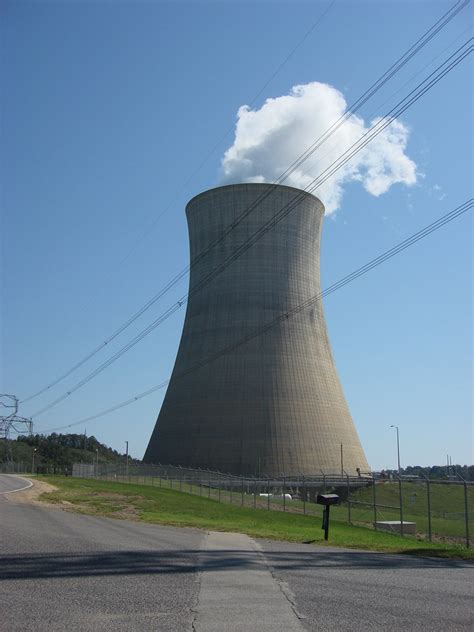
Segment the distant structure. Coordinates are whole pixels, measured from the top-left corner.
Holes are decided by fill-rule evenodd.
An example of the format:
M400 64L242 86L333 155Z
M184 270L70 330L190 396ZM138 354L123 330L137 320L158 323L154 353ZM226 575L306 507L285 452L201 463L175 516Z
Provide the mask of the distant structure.
M320 292L320 240L324 207L315 196L291 187L262 184L237 184L212 189L192 198L186 209L189 230L191 265L189 298L182 336L173 372L161 410L144 457L145 462L204 468L240 475L265 476L332 473L368 471L368 465L339 382L330 347L321 300L293 317L285 318L287 312ZM291 207L289 213L249 248L249 240L278 213ZM282 316L281 320L271 328L265 326Z
M11 445L11 433L22 434L27 434L31 435L33 431L33 421L29 418L22 417L18 415L19 401L15 395L5 394L0 394L0 412L5 411L9 413L5 415L0 415L0 439L5 439L6 455L6 462L13 462L13 457Z

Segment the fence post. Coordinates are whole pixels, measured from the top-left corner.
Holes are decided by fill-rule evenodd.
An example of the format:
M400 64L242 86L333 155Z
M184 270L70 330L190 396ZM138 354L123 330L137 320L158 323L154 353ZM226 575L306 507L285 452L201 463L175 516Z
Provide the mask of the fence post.
M303 512L305 516L306 514L306 485L305 476L303 473Z
M373 497L373 501L374 521L374 529L377 530L377 514L376 495L375 478L375 474L376 473L372 472L372 481Z
M347 495L348 515L348 523L351 524L351 509L350 490L350 483L349 474L346 474L347 478Z
M220 503L221 499L221 482L222 482L220 477L219 475L218 482L218 500Z
M200 476L200 497L202 497L202 479Z
M429 542L432 542L432 526L431 503L431 498L430 481L428 477L426 477L427 491L427 501L428 523L428 530Z
M399 487L399 494L400 516L400 534L403 538L404 534L403 513L403 506L402 485L402 480L400 475L398 475Z
M257 503L257 481L258 480L254 479L254 509L256 509Z
M241 488L241 506L245 505L244 504L244 480L242 477Z
M209 483L208 490L208 498L212 497L211 496L211 478L209 473L209 478L208 485Z
M283 477L282 485L283 493L283 511L286 512L286 497L285 490L286 484L285 477Z
M470 548L469 520L468 503L468 490L467 481L463 477L458 474L458 476L462 479L464 486L464 502L465 524L466 546L468 548Z
M267 510L270 510L270 479L268 479L267 494Z

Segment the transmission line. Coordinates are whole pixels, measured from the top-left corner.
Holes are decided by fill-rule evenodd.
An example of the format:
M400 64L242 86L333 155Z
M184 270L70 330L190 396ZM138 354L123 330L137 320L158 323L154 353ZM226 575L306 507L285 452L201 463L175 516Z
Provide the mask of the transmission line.
M25 403L42 394L60 382L74 372L93 357L126 329L187 274L189 267L184 272L177 275L156 295L146 303L110 336L58 378L33 394L23 399L20 403ZM253 105L272 81L324 19L337 0L332 0L328 6L319 16L285 58L278 66L250 102L249 106ZM230 126L205 156L194 171L186 179L179 191L183 191L232 130L234 126ZM118 266L122 265L134 251L138 243L144 238L160 219L172 206L175 200L172 200L139 237L136 243L123 258L119 261ZM458 4L462 1L458 0Z
M304 34L303 36L277 67L249 103L249 107L252 107L265 90L302 45L321 23L332 8L337 0L332 0ZM185 190L187 186L217 149L233 130L234 126L229 126L216 143L215 143L196 168L187 178L179 190L180 193ZM130 250L127 255L120 260L119 265L125 262L134 251L138 244L149 232L156 224L163 215L170 209L177 198L175 197L153 221L148 226L138 239L134 246ZM463 4L471 0L457 0L457 4L461 3L460 7L456 10L456 14L463 8Z
M275 187L283 181L323 144L329 137L333 135L346 120L356 112L423 47L463 9L469 4L470 0L459 0L427 31L378 79L355 101L339 119L310 146L271 184L270 188L253 203L217 238L202 252L198 255L180 272L176 275L156 294L107 338L99 345L59 377L31 395L23 399L21 403L25 403L37 397L55 386L78 369L103 349L157 302L173 287L188 274L191 268L196 265L242 221L270 195ZM53 405L62 400L58 399ZM295 52L295 48L290 56Z
M293 210L304 196L317 188L350 160L389 125L402 113L412 105L454 68L474 49L472 42L472 37L454 53L404 98L384 117L373 126L340 157L335 161L303 191L299 192L291 202L286 205L270 220L258 229L255 233L216 268L189 290L188 294L184 296L115 353L71 388L53 401L34 413L32 417L37 417L64 400L98 375L160 325L185 304L189 297L200 291L237 259L249 249L270 230Z
M386 251L327 287L327 288L278 316L235 343L229 345L186 370L173 376L174 379L179 379L197 370L245 344L251 340L262 335L277 325L285 322L311 307L326 297L371 271L444 226L472 209L474 205L474 199L470 198L465 202ZM101 412L63 426L47 429L39 432L45 433L68 428L95 420L117 410L146 397L170 384L168 379L140 393Z

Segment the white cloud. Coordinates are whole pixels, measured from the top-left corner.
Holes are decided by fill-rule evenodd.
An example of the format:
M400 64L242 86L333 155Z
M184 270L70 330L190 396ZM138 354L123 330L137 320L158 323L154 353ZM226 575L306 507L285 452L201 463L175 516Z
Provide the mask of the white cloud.
M224 153L221 168L221 183L242 182L273 182L317 139L346 112L347 104L341 92L327 84L313 82L292 87L290 94L267 100L259 110L252 110L246 105L239 108L237 119L234 144ZM345 183L358 180L367 192L376 197L384 193L395 183L402 183L409 186L415 184L417 179L416 165L405 153L409 131L401 121L395 121L314 192L324 202L327 213L332 213L340 207ZM282 183L304 189L327 167L363 135L368 128L362 118L352 114L341 127L308 159ZM376 118L371 124L381 120Z

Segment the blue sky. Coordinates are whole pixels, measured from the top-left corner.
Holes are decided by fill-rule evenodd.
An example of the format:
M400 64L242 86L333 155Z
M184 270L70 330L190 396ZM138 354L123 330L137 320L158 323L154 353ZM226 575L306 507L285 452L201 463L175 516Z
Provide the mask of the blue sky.
M233 142L238 108L252 101L290 52L295 51L252 105L258 111L268 99L288 95L293 86L315 82L330 84L351 104L455 2L440 1L336 2L4 2L2 6L2 153L1 390L25 398L52 381L97 346L189 262L184 206L192 196L219 183L222 156ZM400 427L402 465L443 463L449 453L455 463L472 463L472 218L469 212L395 258L325 300L325 311L335 360L348 402L372 468L396 466L395 423ZM397 183L379 197L369 194L357 181L346 182L340 207L325 220L322 248L322 284L324 288L472 196L472 63L469 57L400 118L407 131L405 153L417 166L416 184ZM160 383L171 374L185 311L181 310L98 377L34 421L37 432L62 426L89 416ZM358 113L367 123L384 113L471 36L472 8L467 7ZM164 396L163 390L86 425L87 433L121 451L128 439L132 455L142 457ZM27 417L66 391L156 317L187 289L186 279L115 341L70 377L19 410ZM308 29L324 14L322 20L303 41ZM82 424L69 431L84 432Z

